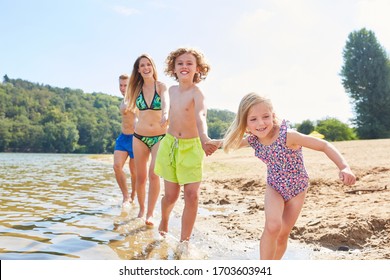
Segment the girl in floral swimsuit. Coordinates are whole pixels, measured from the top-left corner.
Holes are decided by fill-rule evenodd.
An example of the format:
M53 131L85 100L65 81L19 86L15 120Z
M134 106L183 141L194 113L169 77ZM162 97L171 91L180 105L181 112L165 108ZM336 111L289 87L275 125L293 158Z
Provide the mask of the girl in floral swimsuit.
M280 124L275 116L271 101L254 93L250 93L241 100L236 118L230 127L223 142L225 152L249 145L255 150L255 156L261 159L267 166L267 185L265 193L265 224L260 243L260 259L281 259L286 251L289 235L301 211L308 186L308 176L304 164L302 152L302 147L324 152L336 165L340 169L339 176L344 184L350 185L354 184L356 179L345 159L333 145L324 140L305 135L288 129L285 120ZM245 132L250 136L244 137ZM222 143L213 143L217 145Z

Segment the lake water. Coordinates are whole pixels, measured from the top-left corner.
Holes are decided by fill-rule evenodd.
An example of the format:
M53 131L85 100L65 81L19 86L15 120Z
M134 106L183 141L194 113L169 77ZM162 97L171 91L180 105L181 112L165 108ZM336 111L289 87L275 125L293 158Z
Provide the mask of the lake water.
M169 237L162 239L155 228L147 228L141 220L135 218L138 212L136 203L127 209L121 209L121 194L115 180L111 162L99 160L95 157L90 155L41 154L26 154L0 153L0 260L22 259L26 260L67 259L74 260L78 259L95 260L109 259L113 260L180 259L177 252L181 210L180 201L172 214ZM258 240L253 240L243 244L236 244L222 236L212 236L194 228L194 235L190 245L190 254L185 258L194 259L258 259ZM309 252L297 245L290 246L284 259L309 259ZM199 208L199 215L207 215L207 209ZM158 203L156 212L161 208Z

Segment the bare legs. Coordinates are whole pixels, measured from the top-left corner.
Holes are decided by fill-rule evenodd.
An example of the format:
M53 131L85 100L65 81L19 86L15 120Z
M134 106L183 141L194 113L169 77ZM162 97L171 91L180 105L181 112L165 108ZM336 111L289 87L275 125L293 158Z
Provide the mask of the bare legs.
M199 194L200 182L197 182L184 185L184 207L182 217L181 236L180 241L187 241L190 239L197 215ZM180 184L164 181L165 189L165 194L161 201L161 221L159 226L159 230L160 234L165 235L168 231L168 226L170 214L180 194Z
M133 202L135 198L136 192L136 177L135 162L134 158L130 158L129 161L129 168L131 179L131 193L130 197L132 203Z
M158 229L161 235L165 235L168 231L168 225L170 214L173 209L176 202L180 194L180 185L178 184L167 181L164 181L165 193L161 201L161 219L160 224Z
M155 207L159 196L160 190L160 180L158 176L154 173L155 160L159 144L159 142L153 146L151 152L149 149L143 142L136 138L134 138L133 144L134 150L135 156L134 154L136 169L136 188L139 206L140 208L138 216L140 218L144 217L145 213L146 186L147 176L149 179L148 204L145 223L148 225L153 225L152 219ZM149 160L151 154L150 166L148 168L147 164Z
M121 151L118 150L114 151L114 162L113 167L115 174L116 179L122 193L123 198L122 203L124 204L133 201L135 196L135 172L134 163L132 159L131 158L129 162L130 174L131 174L132 190L131 196L129 196L127 184L127 181L125 172L123 171L123 167L127 159L128 155L129 154L125 151Z
M262 236L260 242L260 259L276 260L282 258L287 248L288 238L291 231L299 215L303 205L306 193L306 191L298 195L287 202L284 202L283 198L275 190L268 186L267 186L265 194L265 224Z

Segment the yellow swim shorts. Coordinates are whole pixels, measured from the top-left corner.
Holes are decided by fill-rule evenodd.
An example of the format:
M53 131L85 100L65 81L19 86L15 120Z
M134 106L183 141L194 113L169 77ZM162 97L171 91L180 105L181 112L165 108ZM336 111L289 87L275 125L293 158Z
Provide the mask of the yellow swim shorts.
M177 183L181 185L191 183L202 181L203 167L203 161L205 154L202 148L199 137L187 139L179 139L170 134L167 133L165 137L161 140L159 148L157 153L154 172L167 181Z

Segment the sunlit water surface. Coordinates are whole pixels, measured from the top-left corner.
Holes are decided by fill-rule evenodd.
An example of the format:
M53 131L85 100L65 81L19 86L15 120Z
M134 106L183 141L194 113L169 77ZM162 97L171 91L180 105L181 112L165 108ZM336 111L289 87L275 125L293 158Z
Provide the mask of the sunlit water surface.
M223 235L216 236L194 229L194 236L187 252L182 248L177 239L180 234L180 201L174 211L170 223L170 234L162 239L155 228L147 228L141 220L135 218L138 212L136 204L122 209L120 191L116 183L110 162L98 160L89 155L39 154L22 154L0 153L0 260L24 259L28 260L37 259L68 259L73 260L80 259L95 260L110 259L114 260L127 259L139 260L154 259L258 259L258 240L253 240L243 244L236 244ZM307 251L293 247L286 255L286 259L309 259ZM207 209L200 209L199 215L207 215ZM158 203L156 212L161 208Z

